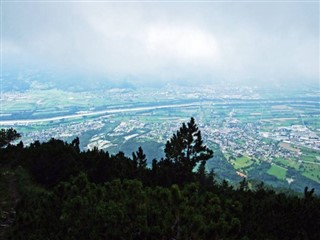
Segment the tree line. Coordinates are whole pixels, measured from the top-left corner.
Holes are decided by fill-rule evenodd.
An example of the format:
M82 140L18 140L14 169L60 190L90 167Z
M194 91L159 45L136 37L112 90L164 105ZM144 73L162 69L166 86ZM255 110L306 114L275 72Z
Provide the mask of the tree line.
M320 199L314 195L314 190L305 188L304 197L291 196L266 188L261 182L250 188L245 178L236 189L226 181L216 182L214 172L206 172L205 164L214 154L203 142L201 133L192 117L189 122L182 125L167 142L164 149L165 157L159 160L154 159L150 167L147 166L147 159L141 146L129 157L122 152L113 155L98 149L80 151L78 137L69 143L54 139L41 143L37 141L25 147L21 141L17 146L9 143L21 136L13 129L1 130L1 155L0 166L17 172L17 176L25 176L19 189L21 196L16 208L16 214L13 224L3 235L8 239L244 239L320 239Z

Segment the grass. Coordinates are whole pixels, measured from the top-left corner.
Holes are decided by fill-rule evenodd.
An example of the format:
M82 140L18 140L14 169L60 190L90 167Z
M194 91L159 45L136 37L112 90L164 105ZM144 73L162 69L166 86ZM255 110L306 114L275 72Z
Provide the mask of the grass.
M320 183L320 165L316 164L308 163L303 163L304 168L302 174L304 176L310 179L319 183Z
M304 176L310 179L319 183L320 183L320 165L312 163L308 163L304 162L300 163L298 161L290 159L278 158L276 158L272 161L284 167L291 167L295 169L301 173ZM302 156L301 158L305 161L316 162L315 160L315 156L310 156ZM278 175L275 171L275 167L272 167L278 165L271 165L273 166L268 170L268 173L275 176L280 179L282 179L277 176ZM301 163L303 167L301 169L300 167ZM312 155L312 152L310 153L311 152L308 153Z
M305 161L310 161L315 162L319 161L317 159L317 156L320 156L320 152L315 150L310 149L302 147L301 149L302 153L301 159Z
M266 144L271 144L275 141L269 138L263 138L263 140L262 141Z
M281 180L285 179L286 175L287 169L286 169L275 164L272 164L270 168L267 172L267 173L276 177Z
M232 161L232 163L235 169L241 169L246 168L252 165L253 163L253 162L249 157L245 156L238 158L235 159L237 160Z
M297 161L290 159L286 159L279 157L280 158L276 158L273 160L274 162L279 164L285 167L291 167L297 170L299 169L300 163L297 162Z

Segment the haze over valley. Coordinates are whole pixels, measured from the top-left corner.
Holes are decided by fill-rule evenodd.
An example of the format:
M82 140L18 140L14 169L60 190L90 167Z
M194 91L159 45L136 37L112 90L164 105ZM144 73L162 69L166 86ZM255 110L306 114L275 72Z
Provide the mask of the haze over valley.
M214 169L220 178L224 178L234 183L239 182L243 176L253 180L261 180L274 186L289 187L302 191L305 184L319 188L320 182L319 174L320 162L319 93L314 88L306 87L292 91L280 87L269 90L249 87L232 87L231 85L187 87L172 84L161 88L109 88L78 92L59 89L33 82L30 88L22 92L10 91L3 94L5 98L1 125L5 127L13 127L22 134L21 140L27 145L37 140L42 142L55 138L71 142L76 137L80 137L80 145L83 150L97 148L114 154L122 150L128 156L142 145L150 165L153 158L160 159L163 155L163 148L166 142L182 122L187 122L191 115L196 119L207 145L215 150L215 157L207 162L207 170Z
M226 179L233 185L246 178L252 181L263 181L268 185L302 191L306 185L320 191L320 100L319 77L319 6L318 2L214 2L95 2L12 2L4 1L2 5L1 60L1 128L14 128L22 135L21 139L26 146L36 141L44 142L54 138L70 142L79 136L81 150L91 150L95 148L115 154L122 150L128 157L142 145L150 166L153 159L161 159L166 142L182 123L194 117L202 132L205 143L214 150L214 156L206 164L207 171L213 169L219 179Z

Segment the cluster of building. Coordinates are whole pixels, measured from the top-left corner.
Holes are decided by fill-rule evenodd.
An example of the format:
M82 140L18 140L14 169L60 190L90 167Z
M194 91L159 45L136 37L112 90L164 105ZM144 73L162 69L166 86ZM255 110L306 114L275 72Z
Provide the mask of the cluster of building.
M219 145L223 153L227 153L235 157L246 156L256 159L267 161L271 162L273 158L277 157L286 158L296 158L300 156L302 152L296 151L291 151L290 149L283 147L276 141L271 140L267 141L265 134L260 132L260 123L242 123L236 119L231 116L225 119L222 126L214 126L206 127L204 132L206 135L209 141L213 142Z
M91 130L98 130L102 128L105 124L102 119L95 119L97 120L92 120L82 121L77 123L63 124L61 123L60 125L49 128L41 128L40 130L36 130L36 129L32 131L24 132L21 140L27 145L37 140L41 142L43 141L47 141L52 138L60 139L65 140L71 137L81 136L84 132Z
M316 150L320 150L320 137L305 126L303 125L291 125L293 126L285 127L279 127L274 129L268 136L269 137L275 140L284 142L290 144L301 146L309 148Z

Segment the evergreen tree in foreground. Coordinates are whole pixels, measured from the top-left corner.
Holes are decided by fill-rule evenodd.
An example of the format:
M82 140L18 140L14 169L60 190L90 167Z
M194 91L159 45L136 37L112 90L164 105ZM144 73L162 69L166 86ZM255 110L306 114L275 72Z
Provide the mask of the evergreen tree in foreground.
M42 143L37 141L26 148L23 144L15 146L8 144L7 148L0 148L0 200L3 193L18 191L20 197L15 209L16 213L12 225L4 229L0 227L0 239L16 240L51 239L79 240L104 239L139 239L143 240L170 239L182 240L187 239L206 239L210 240L227 239L231 240L270 239L292 240L296 239L315 240L320 239L320 199L314 193L314 189L305 188L304 197L292 196L266 189L261 183L253 190L249 189L247 179L242 180L239 188L235 189L225 180L220 184L214 181L214 174L205 172L205 163L214 153L203 145L200 132L192 119L188 124L184 124L168 142L165 150L166 158L159 161L153 160L151 169L146 167L146 157L141 147L129 159L122 151L114 155L96 149L79 152L79 142L76 138L71 144L55 139ZM6 216L1 209L4 201L0 201L0 217ZM12 170L9 164L2 165L2 162L12 163Z
M134 151L132 154L132 159L133 161L135 166L139 169L145 169L147 166L147 161L146 156L143 151L141 147L141 146L137 149L139 150L135 153Z
M15 129L11 128L9 129L1 129L0 132L0 148L4 147L11 143L11 142L16 140L20 138L21 136Z
M204 165L207 160L213 157L213 151L203 144L201 133L197 126L193 116L187 124L183 123L179 130L174 134L169 141L167 141L165 148L165 160L174 164L177 175L181 179L177 182L184 182L192 177L192 170L196 167L198 163L203 162L202 165Z

